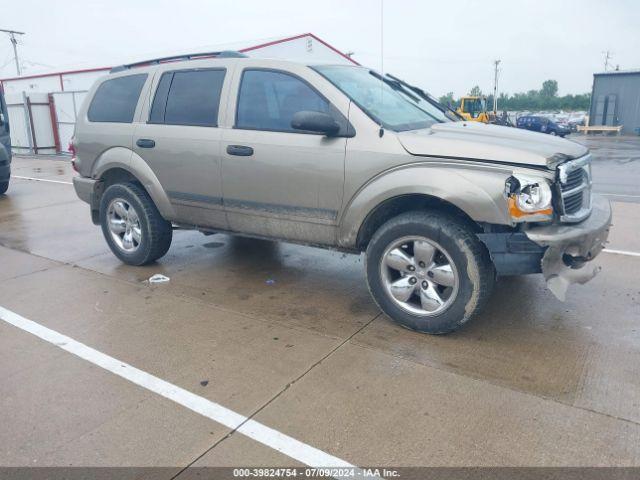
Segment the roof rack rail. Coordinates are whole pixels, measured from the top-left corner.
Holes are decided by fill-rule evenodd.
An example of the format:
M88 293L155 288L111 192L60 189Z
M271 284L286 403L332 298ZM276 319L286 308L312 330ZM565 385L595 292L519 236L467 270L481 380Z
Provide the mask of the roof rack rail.
M114 73L127 70L132 68L146 66L179 61L212 58L245 58L248 56L240 52L228 50L229 51L223 51L199 53L177 55L175 56L164 57L113 67L110 71L110 73Z

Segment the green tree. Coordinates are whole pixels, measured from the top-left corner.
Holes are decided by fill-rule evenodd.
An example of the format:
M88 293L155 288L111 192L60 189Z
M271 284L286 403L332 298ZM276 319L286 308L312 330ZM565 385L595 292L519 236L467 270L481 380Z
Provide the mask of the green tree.
M456 108L457 103L454 97L454 93L452 92L448 92L447 94L440 97L439 100L440 103L446 106L450 106L452 108Z
M569 94L561 97L557 95L558 86L556 80L548 80L544 82L541 90L532 90L511 94L505 93L501 93L498 99L498 110L519 111L527 110L531 111L554 110L566 110L570 111L583 110L589 110L591 94L587 93L573 95ZM450 92L439 98L440 102L446 105L450 102L453 107L459 103L454 100L453 94ZM475 86L468 95L481 95L482 93L479 87ZM493 99L490 94L487 100L488 107L492 109L492 103Z
M556 97L558 92L558 81L549 79L543 82L541 91L540 92L541 96L549 98Z
M479 86L477 85L470 90L470 91L468 95L471 96L482 96L482 92Z

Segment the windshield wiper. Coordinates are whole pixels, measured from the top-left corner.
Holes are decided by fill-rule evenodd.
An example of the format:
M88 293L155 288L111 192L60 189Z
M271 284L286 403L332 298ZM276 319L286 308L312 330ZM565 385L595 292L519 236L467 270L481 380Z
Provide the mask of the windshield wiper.
M393 89L402 93L409 97L413 102L419 102L420 98L417 97L405 88L402 83L394 79L387 78L387 76L383 76L373 70L369 73L377 79L382 81L393 88Z
M457 112L449 106L443 104L439 102L432 96L427 92L418 87L412 85L392 75L387 73L386 76L387 76L396 82L415 93L421 98L440 110L444 113L449 112L453 114L457 118L461 120L465 119Z
M376 72L370 69L370 74L375 78L383 82L388 85L393 89L397 91L407 97L419 107L419 108L436 122L439 123L443 123L443 121L435 116L431 113L425 110L419 106L421 100L413 93L408 88L404 86L404 82L398 80L394 78L389 78L388 74L383 76ZM444 113L444 112L440 106L434 105L436 108Z

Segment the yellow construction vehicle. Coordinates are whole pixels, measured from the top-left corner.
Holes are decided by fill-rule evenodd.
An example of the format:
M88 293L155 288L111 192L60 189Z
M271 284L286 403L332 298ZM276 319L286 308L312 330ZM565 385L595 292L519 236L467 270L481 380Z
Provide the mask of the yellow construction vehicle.
M492 112L487 112L486 101L486 96L473 96L469 95L461 97L460 101L460 105L457 109L456 112L466 120L471 121L475 121L485 123L494 123L496 115Z

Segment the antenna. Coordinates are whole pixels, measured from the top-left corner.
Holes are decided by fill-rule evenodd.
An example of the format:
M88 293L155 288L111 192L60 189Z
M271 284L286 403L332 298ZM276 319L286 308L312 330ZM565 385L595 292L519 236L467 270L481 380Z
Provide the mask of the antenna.
M381 72L380 81L380 96L381 108L383 107L384 99L384 0L380 0L380 68ZM379 135L381 138L384 134L384 129L382 125L380 125Z
M14 54L14 58L17 74L19 76L21 76L21 71L20 66L17 49L17 41L14 35L23 35L26 33L17 31L4 29L0 29L0 32L3 32L9 34L11 43L12 43Z
M601 53L604 54L605 58L604 59L604 71L606 72L608 70L609 62L612 58L612 52L608 50L604 51Z

